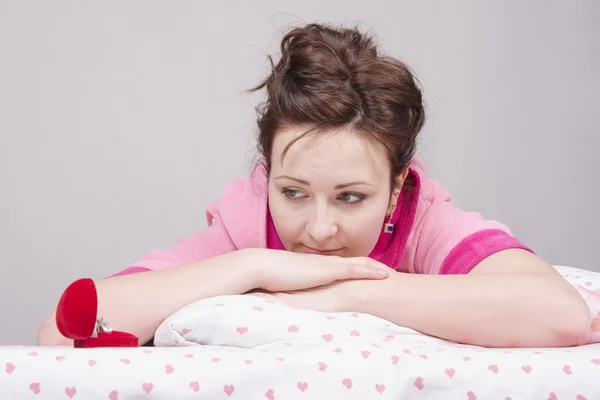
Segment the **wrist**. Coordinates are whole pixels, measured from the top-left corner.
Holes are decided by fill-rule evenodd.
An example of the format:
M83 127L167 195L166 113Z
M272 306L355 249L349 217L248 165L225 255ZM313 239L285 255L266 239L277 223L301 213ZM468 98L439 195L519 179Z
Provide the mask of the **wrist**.
M398 295L397 291L398 283L397 281L401 278L400 274L394 271L390 270L387 278L379 280L367 280L355 281L359 286L351 289L349 295L350 306L354 311L374 315L379 315L383 309L389 308L390 300L390 296L397 297Z
M379 280L352 280L341 284L346 286L343 294L339 300L340 304L339 305L340 311L347 312L372 313L371 306L377 293L381 288L379 285L383 282Z
M241 249L229 254L231 258L231 266L235 271L235 279L239 281L244 291L244 293L261 287L264 277L264 273L262 267L263 263L259 262L259 258L263 255L258 253L263 249L248 248L244 249Z

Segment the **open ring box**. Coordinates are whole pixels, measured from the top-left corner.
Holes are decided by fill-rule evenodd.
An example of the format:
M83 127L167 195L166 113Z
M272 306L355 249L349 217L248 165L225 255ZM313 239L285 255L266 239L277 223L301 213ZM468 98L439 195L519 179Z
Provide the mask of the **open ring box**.
M75 348L118 347L138 347L138 337L130 333L113 330L107 322L97 316L98 308L98 300L96 287L92 279L84 278L71 283L63 293L58 304L56 314L56 324L61 334L66 338L73 339Z

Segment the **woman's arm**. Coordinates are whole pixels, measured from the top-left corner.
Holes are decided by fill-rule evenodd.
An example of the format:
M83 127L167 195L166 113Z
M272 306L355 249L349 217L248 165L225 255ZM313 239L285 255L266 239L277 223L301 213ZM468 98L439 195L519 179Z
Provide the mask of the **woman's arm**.
M184 306L201 299L223 295L243 294L257 288L272 291L300 290L326 285L339 280L380 280L389 276L388 267L374 263L367 257L348 259L257 248L247 248L182 266L109 278L96 282L99 306L98 315L104 318L116 330L129 332L138 336L140 344L146 343L153 335L158 326L169 316ZM43 321L38 333L38 345L72 345L72 341L63 338L57 329L54 312Z
M244 251L237 251L191 264L166 269L113 277L95 282L98 294L98 315L108 321L115 330L125 331L138 336L140 344L144 344L153 337L155 331L166 318L184 306L200 299L222 295L245 293L259 285L258 276L248 265L254 264L241 262ZM42 321L38 334L37 345L72 345L72 340L63 337L55 324L55 310Z
M353 285L361 285L362 289L355 287L352 309L376 315L402 326L406 326L424 333L458 342L489 347L550 347L580 345L585 343L591 327L591 315L585 302L575 289L558 274L550 265L531 253L517 248L499 252L483 261L467 275L423 275L399 273L392 273L387 280L372 282L354 282Z

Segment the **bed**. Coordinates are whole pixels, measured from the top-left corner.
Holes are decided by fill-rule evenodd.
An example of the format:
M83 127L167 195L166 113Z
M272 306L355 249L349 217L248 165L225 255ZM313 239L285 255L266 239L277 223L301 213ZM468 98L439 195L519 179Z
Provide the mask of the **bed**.
M304 399L491 399L600 400L600 342L569 348L492 349L459 344L432 337L367 314L351 313L332 314L294 308L255 296L219 296L190 304L169 317L156 331L154 347L75 349L77 348L20 346L0 347L0 399L38 398L43 399ZM590 293L600 293L600 274L566 267L556 267L563 275Z

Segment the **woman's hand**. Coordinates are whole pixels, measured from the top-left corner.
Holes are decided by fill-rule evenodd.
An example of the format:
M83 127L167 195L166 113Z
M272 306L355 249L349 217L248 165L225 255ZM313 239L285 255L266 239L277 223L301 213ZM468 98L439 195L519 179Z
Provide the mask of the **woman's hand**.
M278 292L274 293L262 292L253 292L248 294L283 303L296 308L308 309L325 312L346 312L357 311L358 307L353 307L359 300L361 284L365 281L351 280L341 281L314 288L288 292Z
M374 280L385 279L388 275L388 267L381 263L367 257L344 258L335 256L326 256L291 252L287 251L263 249L246 249L244 262L252 263L258 271L256 288L271 292L291 292L328 285L337 281L367 279Z

